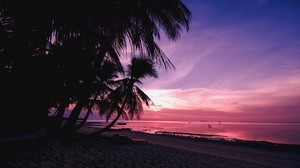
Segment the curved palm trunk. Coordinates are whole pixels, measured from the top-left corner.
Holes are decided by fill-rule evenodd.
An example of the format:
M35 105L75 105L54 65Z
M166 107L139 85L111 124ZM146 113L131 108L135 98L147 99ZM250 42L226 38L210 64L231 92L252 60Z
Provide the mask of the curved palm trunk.
M90 134L93 135L98 135L103 133L104 132L108 131L118 120L122 114L124 108L126 104L126 102L128 98L128 96L126 96L125 100L123 102L121 109L119 111L117 116L116 117L110 124L103 128L99 130L92 133Z
M118 113L117 117L108 125L102 129L94 132L90 134L93 135L98 135L103 133L104 132L109 131L107 130L111 129L112 125L113 127L114 125L119 119L121 115L121 113Z
M79 99L76 105L72 111L70 116L66 123L63 127L62 130L66 137L67 136L68 136L76 132L75 126L80 114L82 110L82 109L86 103L86 100L83 98ZM86 99L88 99L87 97Z
M68 136L76 132L76 128L75 126L81 112L84 106L88 103L88 98L89 100L90 93L87 92L91 86L93 82L93 78L94 78L97 71L97 68L102 65L101 64L103 61L105 56L106 50L103 48L104 49L99 51L102 53L99 53L100 57L101 58L97 59L96 63L93 68L93 73L90 75L88 80L86 81L85 86L86 89L84 89L85 92L79 97L77 102L73 110L72 111L70 116L63 128L62 130L66 135L64 136Z
M91 113L92 113L91 108L89 108L89 109L85 116L78 126L76 126L76 130L78 130L86 123L88 118Z
M57 114L55 116L55 121L54 126L56 129L60 129L62 126L63 117L65 112L65 108L66 108L68 104L67 101L64 101L58 108Z
M84 118L76 128L76 130L78 130L86 123L89 116L92 112L92 108L94 104L94 102L98 96L99 95L99 91L95 96L91 104L88 108L88 112L86 114Z

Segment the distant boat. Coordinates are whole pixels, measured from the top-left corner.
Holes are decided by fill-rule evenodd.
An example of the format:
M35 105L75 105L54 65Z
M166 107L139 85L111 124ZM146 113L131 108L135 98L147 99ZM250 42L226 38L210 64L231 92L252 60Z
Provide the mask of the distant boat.
M212 128L212 125L210 124L208 124L208 128Z

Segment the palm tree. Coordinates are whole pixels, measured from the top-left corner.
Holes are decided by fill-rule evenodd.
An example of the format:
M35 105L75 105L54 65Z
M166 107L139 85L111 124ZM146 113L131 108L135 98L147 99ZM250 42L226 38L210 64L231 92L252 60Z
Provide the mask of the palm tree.
M85 116L81 122L76 128L79 129L85 124L90 114L92 114L92 109L94 108L103 111L107 111L108 107L105 101L105 97L111 92L113 91L113 87L115 87L118 83L113 80L119 77L118 75L119 73L123 74L123 68L118 66L118 65L107 58L108 59L105 59L101 68L102 68L97 75L97 79L99 79L95 83L93 87L95 93L92 98L88 104L87 108L87 112Z
M127 74L126 72L127 78L120 80L121 84L108 96L108 100L112 103L109 111L99 111L107 116L107 122L113 114L113 113L117 112L115 119L109 124L104 128L91 134L99 134L108 130L116 123L121 116L129 116L130 119L133 119L133 117L137 117L139 119L143 111L143 102L149 107L150 103L154 104L150 98L135 84L142 84L141 79L149 77L153 77L157 78L158 77L156 69L154 64L152 60L143 56L141 57L133 57L131 60L131 64L128 65L127 70Z
M189 10L178 0L154 1L135 0L131 1L110 1L109 3L101 4L107 9L117 9L113 11L104 11L100 15L110 16L109 19L100 18L101 22L97 22L98 20L92 17L89 21L96 21L93 25L97 25L101 30L100 34L98 31L93 32L100 38L99 42L100 46L99 52L101 53L97 65L101 65L102 56L111 51L117 53L126 47L128 40L133 53L138 52L147 54L149 59L153 60L157 64L163 66L168 69L174 67L170 61L161 50L155 42L155 37L159 39L160 37L160 30L162 30L170 40L176 40L179 38L182 27L189 28L190 14ZM80 97L74 109L71 114L70 120L66 123L67 128L71 128L74 126L82 108L86 104L90 94L85 92ZM84 86L86 91L91 85L92 79L95 75L90 75L91 79L87 79L83 86ZM91 13L92 15L96 13Z
M160 39L162 31L170 40L177 40L183 28L189 29L189 24L191 17L191 13L180 0L154 0L150 1L146 0L133 0L129 1L113 0L91 0L87 2L82 0L74 1L70 0L60 1L42 1L30 0L25 2L21 1L14 1L4 0L0 2L0 6L5 12L0 11L1 18L3 13L9 17L12 33L6 32L9 36L8 43L14 45L0 46L1 55L5 54L5 59L1 59L1 69L14 73L20 84L27 78L22 76L30 76L33 81L28 84L31 92L36 93L39 98L38 93L44 93L42 98L31 104L33 107L37 104L45 104L42 108L49 108L50 104L55 106L60 105L60 115L68 104L76 102L76 106L72 111L71 115L65 126L66 129L73 129L83 108L88 107L92 96L99 92L92 89L95 81L97 80L97 73L101 67L105 57L109 57L113 60L119 60L120 52L130 46L132 55L139 54L144 54L156 64L167 69L174 67L170 61L159 47L155 40ZM45 90L35 91L34 83L46 83ZM58 48L53 46L62 46L63 50L57 53ZM43 58L44 63L40 63L39 58ZM50 76L46 78L39 78L41 77ZM28 101L29 106L32 101Z

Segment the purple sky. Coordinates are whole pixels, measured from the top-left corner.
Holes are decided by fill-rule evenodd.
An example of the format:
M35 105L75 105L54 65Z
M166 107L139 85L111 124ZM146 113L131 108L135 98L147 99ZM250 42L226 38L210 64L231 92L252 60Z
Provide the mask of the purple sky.
M157 106L146 111L142 119L173 120L206 120L272 122L300 122L300 0L182 0L192 12L192 21L189 33L184 32L179 40L175 42L163 40L159 42L160 46L176 67L175 71L160 71L158 79L147 79L141 87L152 99Z

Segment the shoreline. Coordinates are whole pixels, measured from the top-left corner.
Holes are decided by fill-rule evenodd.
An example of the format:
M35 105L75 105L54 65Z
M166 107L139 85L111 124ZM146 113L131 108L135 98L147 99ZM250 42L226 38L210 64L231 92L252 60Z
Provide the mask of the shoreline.
M77 167L105 167L109 168L116 167L176 167L269 167L283 167L287 168L300 166L300 145L293 146L293 145L272 144L264 142L255 143L247 142L232 142L199 138L182 137L170 135L149 134L141 132L131 131L127 130L111 131L106 132L102 135L92 137L87 135L96 129L94 128L83 127L78 133L71 138L69 142L65 143L56 138L50 137L43 137L35 139L28 138L8 143L0 143L1 164L10 167ZM117 134L128 137L147 140L147 144L132 144L114 140L113 134Z
M107 132L103 135L110 137L114 134L118 133L120 135L127 136L131 138L135 138L146 139L149 143L178 149L188 151L220 157L229 159L233 159L257 164L262 164L264 168L270 166L273 167L300 167L300 145L275 143L263 141L253 141L243 140L233 141L219 140L215 140L204 138L196 138L177 136L172 135L152 134L137 131L119 130L120 131L115 130L111 132ZM84 128L85 133L92 132L95 128Z
M126 128L130 129L134 131L141 131L147 133L154 134L155 132L160 133L169 133L173 134L178 133L177 135L182 136L188 136L193 137L197 136L201 137L206 136L210 137L213 139L243 140L254 141L264 141L273 143L288 144L300 144L300 136L296 134L299 130L300 123L255 123L235 122L234 124L231 122L198 122L176 121L135 121L127 121L126 125L118 126L118 125L114 128ZM87 122L87 125L95 128L100 127L106 124L95 120Z
M140 130L133 130L132 128L126 127L120 127L116 128L112 128L110 132L128 131L127 130L134 132L139 132L147 134L162 135L167 135L179 137L193 138L205 140L220 141L226 142L246 143L254 143L252 144L258 143L262 143L271 145L284 146L296 146L294 147L300 146L300 142L299 144L293 143L283 143L275 142L264 140L254 140L234 138L222 135L215 134L209 133L210 134L200 133L178 132L179 131L161 131L161 130L153 132L149 132ZM84 130L85 129L92 129L88 132L92 132L92 130L96 130L99 129L98 126L93 126L93 123L92 126L85 126Z
M299 153L300 155L300 144L291 144L277 143L265 141L261 141L236 139L231 139L229 140L225 138L217 138L213 139L208 137L212 136L216 136L218 137L220 135L216 135L210 134L209 135L203 134L196 134L199 135L204 135L200 137L182 136L174 135L177 134L181 134L181 133L175 132L167 132L170 134L157 134L147 133L140 131L125 130L119 129L121 130L115 130L104 133L105 136L111 137L113 133L114 134L118 134L131 137L140 138L148 138L152 139L154 137L162 137L179 140L186 141L184 140L197 142L201 143L205 143L222 144L227 145L240 146L252 148L264 149L278 151L283 151ZM186 133L182 133L183 134L188 134Z
M230 138L219 135L209 134L196 134L190 133L176 132L162 131L157 132L159 133L155 133L155 135L174 136L174 137L187 138L196 139L194 140L213 142L230 144L239 145L245 145L255 147L274 149L276 148L277 150L281 149L282 150L289 150L297 152L300 152L300 144L277 143L268 141L248 140L241 139L235 138ZM135 131L138 132L140 131Z
M8 146L0 152L1 156L0 165L6 167L19 168L28 167L32 168L49 167L58 167L65 168L74 167L117 168L126 168L130 167L135 168L149 167L160 168L171 167L175 168L184 167L196 168L201 167L239 167L254 168L265 167L264 165L246 162L246 161L231 159L194 152L150 143L144 145L128 144L113 142L106 138L88 138L84 136L77 135L70 140L67 145L56 140L50 139L46 141L38 143L28 143Z

